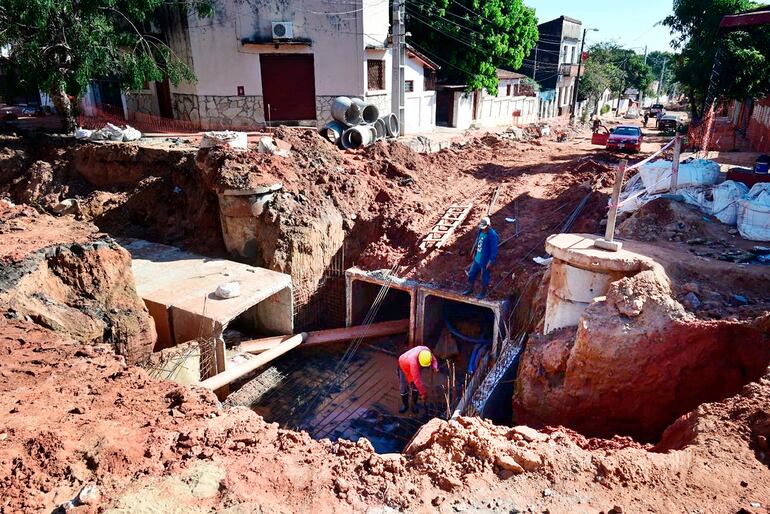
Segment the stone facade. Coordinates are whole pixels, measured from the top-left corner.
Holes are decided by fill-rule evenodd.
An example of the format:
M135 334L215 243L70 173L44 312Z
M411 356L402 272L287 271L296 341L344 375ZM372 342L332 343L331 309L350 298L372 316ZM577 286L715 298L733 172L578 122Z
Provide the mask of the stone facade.
M174 93L173 98L174 115L177 119L200 123L203 129L219 130L228 129L251 129L265 125L263 96L232 96L194 95ZM298 124L322 127L331 120L331 105L336 95L316 96L316 120L303 120ZM390 112L390 95L380 94L366 97L367 101L375 104L383 115Z
M200 123L201 119L199 107L199 98L197 95L174 93L172 96L172 101L174 116L177 119L185 121L189 121L195 123Z
M126 105L128 113L139 113L157 116L159 116L159 105L156 97L151 91L137 91L133 92L130 92L125 95L126 101Z

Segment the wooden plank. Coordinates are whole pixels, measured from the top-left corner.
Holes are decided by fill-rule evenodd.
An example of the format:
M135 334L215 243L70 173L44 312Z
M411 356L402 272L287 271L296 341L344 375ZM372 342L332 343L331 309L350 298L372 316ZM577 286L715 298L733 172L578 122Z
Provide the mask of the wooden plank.
M292 337L283 343L262 353L254 358L205 380L201 381L198 385L211 390L216 390L229 384L266 364L301 344L306 339L307 333L301 333Z

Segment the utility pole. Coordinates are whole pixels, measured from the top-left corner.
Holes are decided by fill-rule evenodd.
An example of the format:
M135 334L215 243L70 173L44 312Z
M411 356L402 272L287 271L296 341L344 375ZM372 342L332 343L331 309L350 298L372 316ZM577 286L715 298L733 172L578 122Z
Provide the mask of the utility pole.
M658 84L658 88L656 94L656 99L659 103L659 100L660 94L663 89L663 83L665 70L668 58L664 58L663 65L661 71L660 78Z
M404 112L404 99L405 95L404 86L405 46L405 27L404 23L405 7L405 0L391 0L392 51L392 76L391 99L391 110L397 116L399 121L400 135L404 135L404 127L405 123Z
M570 123L574 125L576 110L576 106L581 73L583 56L585 39L586 39L586 34L588 30L594 31L598 31L598 29L593 29L585 28L583 31L583 36L581 42L578 64L577 76L575 80L572 103L572 107L570 117Z
M644 95L644 91L640 89L639 94L639 109L640 115L643 108ZM647 63L647 45L645 45L644 52L644 65L648 64Z

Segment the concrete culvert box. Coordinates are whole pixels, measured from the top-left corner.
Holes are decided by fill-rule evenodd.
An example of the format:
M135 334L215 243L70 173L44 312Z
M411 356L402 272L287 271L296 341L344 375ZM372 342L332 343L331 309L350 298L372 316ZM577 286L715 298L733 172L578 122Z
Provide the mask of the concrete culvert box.
M415 285L408 281L376 272L369 273L355 268L346 271L346 322L348 326L360 325L365 321L373 305L378 302L377 313L369 321L374 322L393 321L403 319L410 319L409 342L413 340L414 315L416 304L416 296ZM386 284L387 290L382 297L377 300Z

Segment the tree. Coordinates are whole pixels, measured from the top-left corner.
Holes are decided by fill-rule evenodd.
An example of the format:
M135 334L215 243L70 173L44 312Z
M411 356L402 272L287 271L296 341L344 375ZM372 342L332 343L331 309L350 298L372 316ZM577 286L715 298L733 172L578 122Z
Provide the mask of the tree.
M498 83L496 72L497 68L518 69L537 41L538 36L537 21L534 9L525 6L521 0L422 0L406 3L407 27L412 36L410 42L419 50L438 60L442 66L441 74L444 78L466 84L469 90L485 88L490 94L496 95Z
M770 74L770 31L766 25L723 34L719 34L719 24L723 16L737 13L760 6L749 0L676 0L673 13L662 21L669 27L675 37L671 45L681 49L681 55L675 60L672 72L677 81L682 84L688 97L693 118L702 118L716 57L719 53L719 61L712 92L717 97L736 99L761 96L770 92L770 84L767 79Z
M597 102L606 89L621 93L628 87L632 87L647 93L654 78L650 66L644 63L643 57L637 54L632 50L624 49L613 42L603 42L590 46L588 53L588 58L584 65L585 72L581 78L578 92L579 98Z
M124 89L140 89L145 81L158 81L168 77L176 86L181 80L194 81L194 75L190 69L152 29L163 9L181 9L184 14L190 8L203 17L212 13L212 5L206 0L0 0L0 47L10 47L10 58L23 81L30 85L48 91L57 110L62 117L65 130L72 131L75 123L70 97L79 98L92 80L100 78L117 78Z
M659 81L659 86L662 93L665 93L671 90L675 84L676 80L673 74L673 67L676 57L674 53L666 51L651 51L647 57L647 62L650 67L655 80Z

